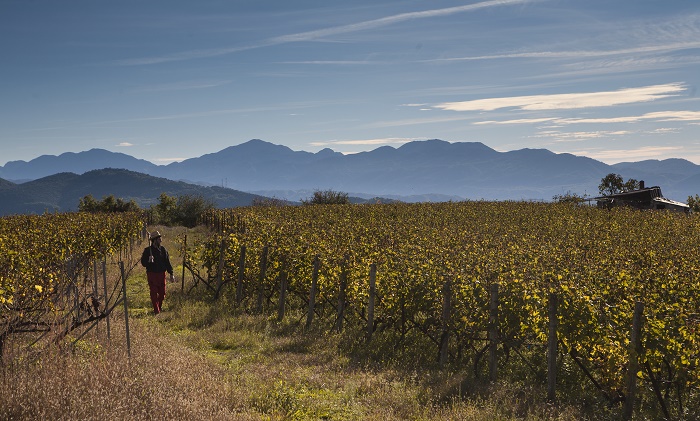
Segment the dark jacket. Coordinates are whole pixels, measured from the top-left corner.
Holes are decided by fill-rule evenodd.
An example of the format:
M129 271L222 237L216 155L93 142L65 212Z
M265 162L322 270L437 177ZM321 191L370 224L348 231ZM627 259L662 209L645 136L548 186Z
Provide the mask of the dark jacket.
M141 264L146 268L147 272L167 272L172 275L173 273L173 268L169 259L169 255L165 247L162 246L159 248L152 245L145 248L141 258ZM151 254L153 257L153 262L149 262Z

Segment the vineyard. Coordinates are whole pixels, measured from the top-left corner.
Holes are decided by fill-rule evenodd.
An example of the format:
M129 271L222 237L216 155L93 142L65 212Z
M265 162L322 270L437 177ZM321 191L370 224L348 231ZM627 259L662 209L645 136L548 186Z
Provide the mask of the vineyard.
M232 303L231 313L262 316L307 331L351 339L343 345L375 362L403 361L404 365L469 373L469 378L486 382L500 380L547 386L547 400L554 403L582 390L591 391L620 418L629 418L634 404L653 418L694 419L694 409L700 406L698 358L700 351L700 266L699 219L693 215L527 202L461 202L457 203L306 206L260 206L212 211L201 220L210 228L208 237L178 237L182 262L181 297L209 297ZM143 236L143 224L138 214L68 214L0 217L0 364L9 361L20 346L33 350L77 338L102 319L124 301L127 273L137 265L139 252L133 244ZM125 306L126 326L128 336L128 311Z
M186 245L185 266L193 273L194 286L203 282L216 294L232 292L240 309L251 312L275 312L285 318L285 308L298 307L299 326L322 325L330 332L354 328L359 342L393 343L396 354L403 349L422 350L427 361L461 365L478 375L497 377L498 369L515 358L531 369L533 381L544 381L573 366L578 372L568 375L597 389L609 404L631 404L636 390L645 400L656 402L658 413L667 418L685 418L698 403L700 336L699 222L696 217L662 212L642 212L625 209L603 210L592 207L520 202L464 202L458 203L280 207L256 207L214 211L204 219L216 234L204 243Z
M134 261L133 254L134 241L140 238L143 225L138 215L133 213L110 215L104 214L66 213L39 215L19 215L0 218L0 363L4 356L5 346L15 337L17 344L28 344L35 349L43 344L60 343L66 336L78 329L84 329L107 317L123 296L124 271L133 268L133 263L124 267L125 261ZM108 277L108 269L118 275ZM121 261L121 270L115 268Z

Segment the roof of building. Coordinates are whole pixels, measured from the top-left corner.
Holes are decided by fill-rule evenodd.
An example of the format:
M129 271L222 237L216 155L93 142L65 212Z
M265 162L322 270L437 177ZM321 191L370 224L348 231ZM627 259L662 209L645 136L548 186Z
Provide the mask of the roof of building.
M654 198L652 202L665 204L689 209L690 207L688 204L661 197L657 198Z
M595 200L618 199L628 201L650 201L655 198L663 197L661 190L659 186L652 187L644 188L641 189L607 195L602 196L594 198Z

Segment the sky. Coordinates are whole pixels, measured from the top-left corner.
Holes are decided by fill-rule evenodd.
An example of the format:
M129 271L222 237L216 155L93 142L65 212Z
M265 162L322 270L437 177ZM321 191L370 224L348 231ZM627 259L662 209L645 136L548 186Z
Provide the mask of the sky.
M255 138L301 151L316 152L325 148L348 154L419 140L440 139L451 142L480 142L500 152L533 147L591 157L606 163L652 159L683 158L700 165L700 3L696 0L257 0L0 0L0 163L98 148L126 154L161 165L216 152Z

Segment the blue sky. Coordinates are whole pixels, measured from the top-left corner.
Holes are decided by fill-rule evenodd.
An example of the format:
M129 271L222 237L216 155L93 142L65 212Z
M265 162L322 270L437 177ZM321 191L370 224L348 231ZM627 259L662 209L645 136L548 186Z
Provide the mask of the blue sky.
M312 153L327 147L348 154L388 145L396 147L408 141L439 138L451 142L481 142L499 151L539 148L588 156L609 163L680 157L700 164L700 4L697 0L513 0L463 1L451 0L200 0L196 1L162 0L0 0L0 166L9 161L101 148L162 164L215 152L256 138Z

